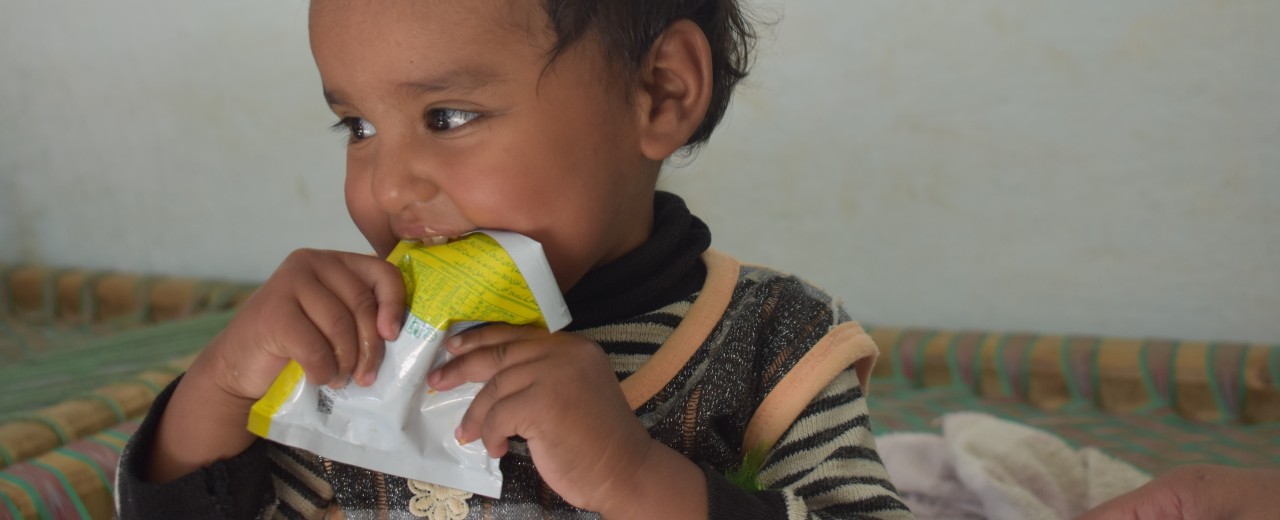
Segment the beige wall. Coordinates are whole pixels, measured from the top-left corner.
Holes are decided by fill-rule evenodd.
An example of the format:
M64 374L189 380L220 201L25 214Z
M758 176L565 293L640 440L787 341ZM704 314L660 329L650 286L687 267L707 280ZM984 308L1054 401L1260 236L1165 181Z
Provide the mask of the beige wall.
M872 323L1280 342L1280 85L1280 3L1261 1L1006 2L770 1L765 13L781 19L761 44L758 68L711 145L689 164L669 171L662 184L685 196L715 231L715 245L740 257L803 274L843 298L856 319ZM325 130L330 122L306 46L305 3L299 0L194 2L0 0L0 259L245 279L263 279L289 250L302 246L366 249L341 207L342 138Z

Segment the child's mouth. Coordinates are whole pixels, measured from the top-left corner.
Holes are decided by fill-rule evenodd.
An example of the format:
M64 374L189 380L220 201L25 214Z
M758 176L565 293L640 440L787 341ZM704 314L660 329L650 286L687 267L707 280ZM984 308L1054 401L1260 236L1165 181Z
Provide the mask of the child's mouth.
M437 236L428 236L413 238L405 238L402 240L409 242L414 242L429 245L443 245L455 241L462 237L462 235L441 235Z

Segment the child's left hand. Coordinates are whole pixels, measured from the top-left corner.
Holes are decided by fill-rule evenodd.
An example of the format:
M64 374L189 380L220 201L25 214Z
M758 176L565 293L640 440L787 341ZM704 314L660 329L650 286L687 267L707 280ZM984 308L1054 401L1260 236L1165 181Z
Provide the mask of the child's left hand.
M465 382L486 382L465 414L455 436L463 443L481 439L491 457L502 457L508 450L508 437L518 435L527 440L530 452L539 473L551 488L576 507L599 511L607 509L620 493L625 495L635 472L640 469L656 443L631 411L607 357L597 343L570 333L550 333L537 327L494 324L460 334L447 341L445 346L457 357L427 377L431 388L447 391Z

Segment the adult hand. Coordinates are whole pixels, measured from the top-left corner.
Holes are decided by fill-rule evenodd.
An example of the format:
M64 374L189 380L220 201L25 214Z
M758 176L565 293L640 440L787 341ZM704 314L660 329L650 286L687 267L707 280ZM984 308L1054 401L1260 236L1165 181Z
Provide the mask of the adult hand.
M1078 520L1132 519L1137 520L1173 519L1194 520L1226 519L1259 520L1280 518L1280 468L1250 469L1215 465L1198 464L1179 467L1164 473L1138 489L1110 500L1085 513Z

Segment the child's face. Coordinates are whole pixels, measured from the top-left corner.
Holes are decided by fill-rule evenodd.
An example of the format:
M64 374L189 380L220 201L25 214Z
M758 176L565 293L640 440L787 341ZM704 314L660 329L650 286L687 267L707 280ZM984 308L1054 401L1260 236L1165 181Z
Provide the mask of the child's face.
M398 240L456 236L478 228L507 229L541 241L562 289L572 286L589 268L616 258L645 241L651 224L652 194L659 164L641 154L637 129L640 113L608 70L596 41L587 36L547 66L548 51L555 42L540 1L482 0L382 0L378 1L315 0L311 10L311 43L328 102L353 135L347 158L346 199L350 215L379 255L386 256Z

